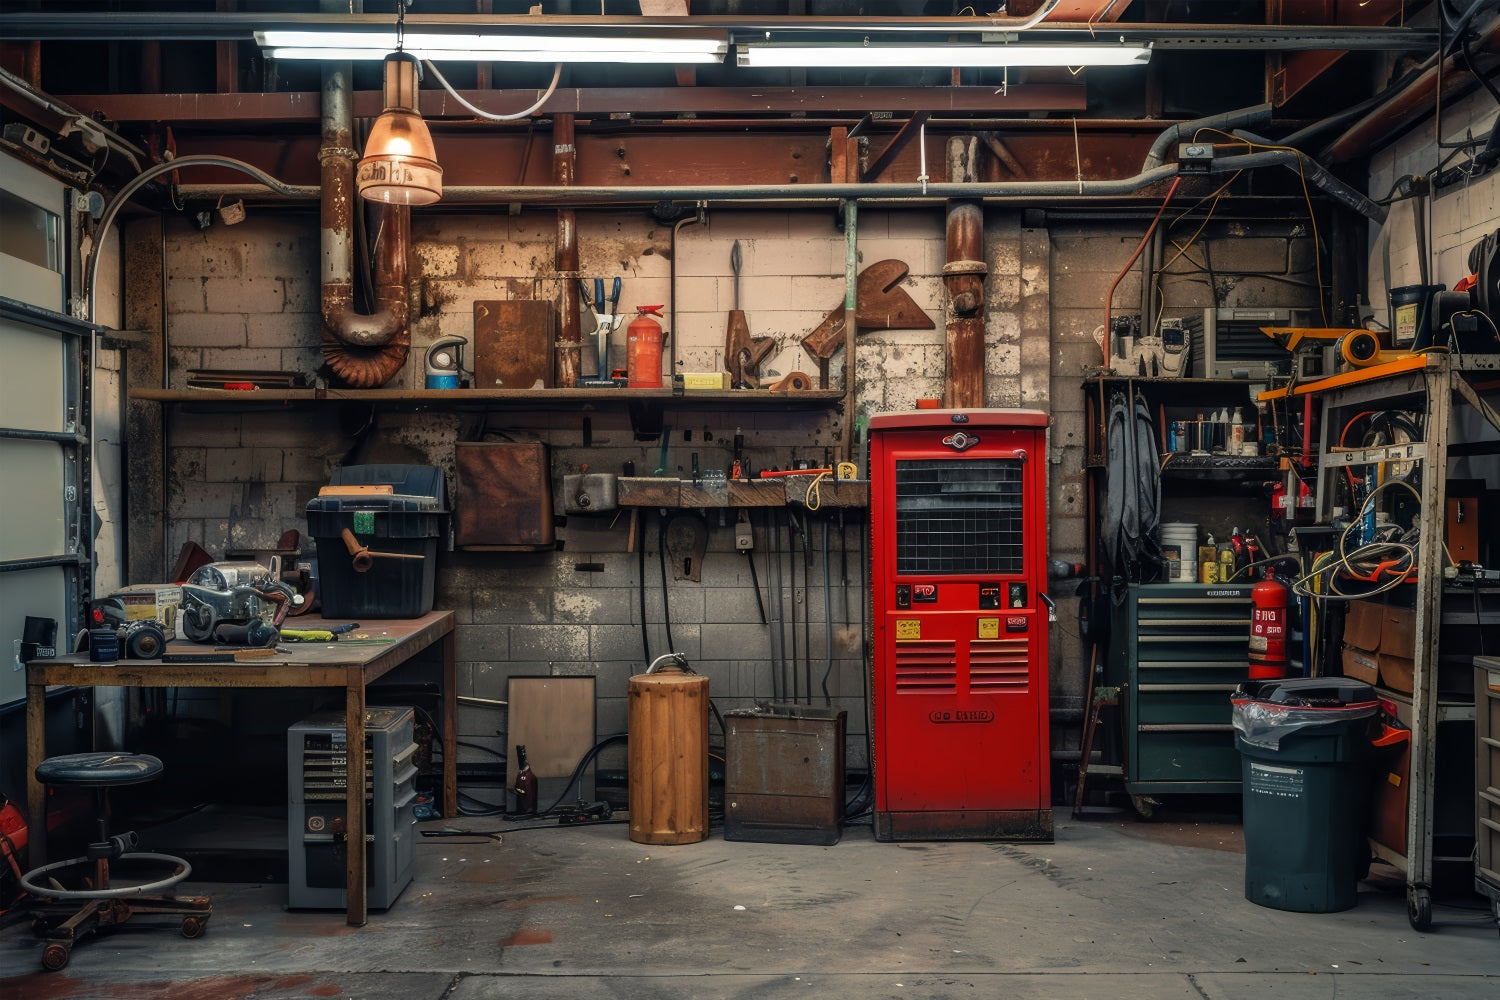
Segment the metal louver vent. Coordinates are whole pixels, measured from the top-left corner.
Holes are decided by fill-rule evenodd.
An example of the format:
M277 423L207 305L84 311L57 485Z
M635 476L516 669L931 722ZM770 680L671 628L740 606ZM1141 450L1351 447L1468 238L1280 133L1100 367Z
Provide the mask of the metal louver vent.
M897 694L957 694L957 667L954 641L941 641L900 642L896 647L894 677Z
M976 640L970 644L970 691L976 693L1025 693L1029 686L1029 642L1024 638L996 640Z
M1019 459L897 460L895 484L897 573L904 574L1014 574L1022 572L1024 551L1023 466Z

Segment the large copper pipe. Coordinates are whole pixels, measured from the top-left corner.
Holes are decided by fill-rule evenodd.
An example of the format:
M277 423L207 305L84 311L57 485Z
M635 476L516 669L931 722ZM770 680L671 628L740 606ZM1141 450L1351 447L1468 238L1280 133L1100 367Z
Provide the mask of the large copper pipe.
M354 167L357 155L352 145L352 116L347 66L329 66L323 72L322 144L319 151L321 186L321 283L322 353L339 382L355 388L374 388L385 384L403 369L409 355L410 341L407 283L410 242L410 208L383 204L378 214L378 235L376 247L376 311L368 316L358 313L353 306L353 223L358 204L354 187Z
M984 283L988 268L983 258L983 209L977 201L952 201L948 206L946 236L946 262L943 269L948 318L945 343L946 373L944 399L948 408L975 408L984 406L984 338L985 316Z
M557 235L555 253L555 268L562 282L559 306L559 324L556 371L558 386L570 388L577 385L581 367L581 326L580 303L576 290L579 262L576 215L572 209L559 209L557 216ZM554 147L552 169L553 182L560 188L573 185L576 160L574 118L571 114L558 114L553 119ZM601 360L601 375L606 366Z
M1441 79L1442 84L1441 103L1448 104L1479 85L1459 52L1442 62L1440 71L1437 58L1433 57L1424 72L1384 104L1371 111L1352 125L1330 145L1322 160L1329 164L1339 164L1362 157L1390 137L1431 112ZM1480 73L1490 73L1495 67L1495 53L1500 44L1500 16L1477 28L1479 36L1471 45Z

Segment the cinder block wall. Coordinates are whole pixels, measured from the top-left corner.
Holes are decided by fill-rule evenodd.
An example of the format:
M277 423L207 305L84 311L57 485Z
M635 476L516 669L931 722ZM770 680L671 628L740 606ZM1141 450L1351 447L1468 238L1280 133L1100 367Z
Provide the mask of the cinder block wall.
M1493 170L1476 179L1454 178L1454 182L1437 188L1424 207L1427 218L1427 261L1429 282L1450 287L1469 272L1467 258L1471 247L1500 225L1500 175ZM1388 261L1390 288L1421 283L1414 199L1392 203L1385 227L1371 227L1369 264L1370 310L1380 322L1387 322L1386 279ZM1372 157L1367 194L1376 200L1388 197L1399 178L1437 174L1440 160L1453 150L1438 150L1433 142L1434 126L1430 121L1411 130ZM1452 144L1488 134L1498 117L1495 102L1481 89L1442 110L1442 141ZM1465 157L1457 157L1447 165L1462 164Z
M558 551L528 554L441 552L436 604L457 611L460 693L502 700L511 675L592 673L599 678L598 734L625 731L627 681L651 656L675 648L707 676L721 712L774 698L824 701L849 711L849 767L866 767L865 671L867 522L863 511L810 513L754 512L756 570L734 547L733 513L707 512L709 544L700 582L662 578L659 512L644 511L645 587L637 554L625 551L627 516L567 518ZM753 336L777 339L762 371L818 373L799 341L844 299L845 236L832 209L800 212L719 212L674 230L639 212L578 212L581 273L623 280L622 315L642 304L666 303L681 371L720 368L728 310L734 306L733 244L742 252L739 300ZM454 491L453 445L474 436L486 418L472 410L313 406L290 410L197 408L170 407L167 422L167 526L164 567L189 539L217 553L228 547L269 546L290 526L306 531L305 504L341 463L404 462L439 465ZM256 213L243 225L199 230L174 222L168 226L165 304L170 380L180 386L191 368L318 369L318 234L310 212ZM414 227L412 355L391 387L421 387L425 346L450 332L472 338L474 300L517 297L554 299L574 283L553 273L554 214L530 211L519 215L416 215ZM903 287L934 320L934 329L865 332L857 347L858 415L912 408L918 398L942 396L944 216L937 210L860 213L857 266L896 257L911 268ZM992 263L987 361L988 403L1046 408L1046 263L1023 270L1044 240L1027 244L1013 214L993 217L985 246ZM672 410L667 469L724 468L737 430L756 468L835 461L842 455L842 421L836 408L756 409ZM487 417L487 430L549 443L557 511L562 476L583 468L618 471L627 460L647 474L661 462L658 440L638 441L623 406L526 411L498 407ZM488 708L464 708L459 722L462 740L504 751L504 719ZM762 607L785 622L781 671L774 670ZM831 387L843 386L843 352L831 364ZM623 366L624 335L616 335L611 362ZM670 320L674 255L676 318Z
M714 701L722 711L792 694L822 703L824 675L832 702L850 712L849 766L865 767L867 730L864 701L868 539L863 511L798 515L801 531L790 532L786 513L755 512L755 566L733 547L733 515L708 511L709 543L700 583L662 577L658 512L644 511L645 587L637 553L626 552L626 517L571 517L559 528L560 550L534 554L441 552L436 604L457 611L461 693L502 700L511 675L594 673L599 679L598 734L625 731L627 678L671 645L710 678ZM581 273L623 279L621 314L637 305L664 303L683 371L718 368L734 287L729 255L738 240L742 257L739 300L753 336L777 339L764 371L818 371L799 343L843 299L845 240L832 210L719 212L673 229L638 211L578 212ZM217 552L227 547L271 545L288 526L305 530L305 504L341 463L408 462L441 466L453 495L455 443L475 436L485 418L473 409L314 406L290 411L182 407L168 408L165 567L188 539ZM1129 257L1147 222L1029 227L1021 212L991 208L986 211L986 404L1043 409L1051 414L1048 517L1052 556L1073 563L1087 560L1082 380L1097 369L1103 291ZM178 386L193 367L318 369L318 235L311 212L256 213L243 225L199 231L177 221L168 224L165 302L170 378ZM552 298L574 284L553 272L554 215L530 211L515 215L417 213L414 224L412 353L392 387L421 387L423 351L440 335L473 336L473 301L496 298ZM894 257L910 265L903 286L935 322L932 330L869 331L859 336L856 363L857 416L909 409L921 398L942 396L944 215L933 209L860 212L857 265ZM1294 219L1253 226L1227 219L1212 226L1163 275L1160 300L1166 315L1183 315L1215 301L1197 254L1210 245L1218 304L1285 304L1307 294L1310 238ZM671 410L668 470L726 467L737 429L756 468L837 460L843 448L841 417L831 408ZM559 407L541 411L494 408L486 428L550 445L556 510L563 475L582 469L652 471L662 459L658 440L639 441L623 406ZM1089 655L1078 636L1072 584L1060 584L1052 663L1053 748L1063 760L1076 752ZM459 731L464 741L505 751L504 716L488 708L464 708ZM775 671L760 605L785 622L783 668ZM1139 312L1139 271L1131 271L1116 292L1115 313ZM844 384L842 351L830 365L833 387ZM612 366L623 365L623 336L616 335ZM674 256L676 319L669 319ZM778 560L781 602L774 601Z

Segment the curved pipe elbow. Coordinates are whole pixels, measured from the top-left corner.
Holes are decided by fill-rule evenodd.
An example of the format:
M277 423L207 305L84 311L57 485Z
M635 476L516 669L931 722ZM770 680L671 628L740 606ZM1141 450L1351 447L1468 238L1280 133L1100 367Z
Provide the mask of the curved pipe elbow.
M403 328L388 342L380 346L368 347L357 346L343 341L329 329L325 329L320 349L330 369L340 382L352 388L378 388L386 384L404 369L410 350L410 332Z
M407 328L409 313L404 294L379 296L381 308L369 315L357 313L352 307L352 287L348 285L332 284L324 286L322 293L322 320L325 333L350 346L364 348L377 348L390 343Z

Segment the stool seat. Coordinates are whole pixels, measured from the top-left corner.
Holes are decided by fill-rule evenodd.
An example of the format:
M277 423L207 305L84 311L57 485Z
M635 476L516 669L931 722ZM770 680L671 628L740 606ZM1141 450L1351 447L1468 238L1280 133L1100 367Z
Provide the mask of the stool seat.
M113 752L93 752L50 757L36 767L36 780L46 784L98 787L110 787L144 783L155 779L164 771L164 764L153 755Z

